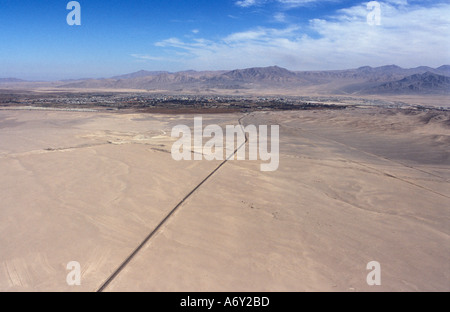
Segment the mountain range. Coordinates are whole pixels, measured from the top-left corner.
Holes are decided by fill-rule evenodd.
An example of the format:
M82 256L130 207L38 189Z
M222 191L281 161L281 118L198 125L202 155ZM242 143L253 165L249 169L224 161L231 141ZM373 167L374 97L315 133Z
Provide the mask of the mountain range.
M21 82L25 82L25 80L14 78L0 78L0 83L10 83Z
M58 84L58 88L97 89L139 89L152 91L187 92L206 92L235 91L233 92L247 91L270 90L274 93L284 93L288 91L292 93L299 93L310 92L328 94L450 94L450 65L445 65L435 68L424 66L406 69L395 65L386 65L388 66L374 67L366 66L355 69L323 71L292 71L276 66L239 69L228 71L197 71L191 70L172 73L165 71L148 71L142 70L137 72L104 79L84 79L68 81L63 81ZM4 81L0 78L0 82L15 82L10 78Z

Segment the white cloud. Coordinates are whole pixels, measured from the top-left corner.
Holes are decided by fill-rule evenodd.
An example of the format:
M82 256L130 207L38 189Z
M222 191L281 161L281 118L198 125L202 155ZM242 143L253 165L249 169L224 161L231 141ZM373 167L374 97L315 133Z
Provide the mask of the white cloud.
M246 43L253 42L268 43L271 39L269 38L277 38L290 37L295 34L295 32L299 30L299 26L292 25L288 27L283 29L270 28L260 27L256 29L247 31L234 33L222 39L224 43L230 44L238 42Z
M236 1L236 5L242 7L248 7L252 6L256 4L256 0L239 0L241 1Z
M274 16L274 20L277 22L286 22L286 15L284 13L280 12L276 13Z
M382 2L391 4L396 5L407 5L408 3L408 1L406 0L382 0L384 1L380 1Z
M283 5L288 8L297 7L307 5L318 2L333 2L342 1L340 0L240 0L235 2L236 5L242 7L249 7L269 2L277 2ZM392 1L404 1L402 0L389 0Z
M437 66L450 63L450 44L448 38L450 27L447 18L450 14L450 4L440 4L433 7L397 6L382 2L381 11L381 26L371 26L367 24L366 17L368 12L364 2L363 4L340 10L327 19L314 19L309 22L308 32L296 25L289 25L283 29L260 27L241 32L232 33L217 41L198 39L190 41L182 41L176 38L170 38L155 44L175 54L180 65L187 68L206 69L229 69L256 66L280 65L295 70L352 68L367 65L376 66L388 64L395 64L405 67L412 67L420 65Z
M316 2L328 2L325 0L277 0L279 3L284 4L290 6L300 6L311 3ZM332 1L334 0L330 0L328 1Z
M149 55L137 54L131 54L132 57L140 60L153 61L167 61L168 59L161 57L157 57Z

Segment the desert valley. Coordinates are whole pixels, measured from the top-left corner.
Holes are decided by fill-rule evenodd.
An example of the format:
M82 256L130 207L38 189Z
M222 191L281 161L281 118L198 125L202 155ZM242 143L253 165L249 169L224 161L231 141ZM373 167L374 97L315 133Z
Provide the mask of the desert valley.
M391 65L336 71L294 72L277 66L226 71L140 72L104 79L85 79L70 81L26 81L10 78L0 80L0 291L449 291L450 219L450 66L406 68ZM279 125L279 140L270 143L279 147L279 165L274 172L260 171L261 160L175 161L172 148L177 139L170 134L176 125L185 125L192 130L197 116L203 117L203 126L216 125L224 129L229 125ZM381 265L381 286L368 284L368 264L374 261ZM81 283L75 286L68 283L69 263L79 263ZM248 141L241 148L250 150Z

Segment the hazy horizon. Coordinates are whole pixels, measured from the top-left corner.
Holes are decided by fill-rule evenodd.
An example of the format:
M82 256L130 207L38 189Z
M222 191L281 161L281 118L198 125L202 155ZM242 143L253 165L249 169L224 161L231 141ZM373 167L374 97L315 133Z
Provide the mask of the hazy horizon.
M124 75L133 74L144 71L157 73L158 72L171 74L175 74L179 73L192 71L197 72L202 72L201 70L189 69L177 71L170 71L162 69L158 70L153 70L142 69L132 72L121 73L108 77L85 77L71 78L49 79L24 79L20 77L0 77L0 79L16 79L25 81L30 82L47 82L68 81L72 80L99 79L113 79ZM358 69L362 67L370 66L366 65L356 68L335 69L323 70L309 70L304 72L334 71L347 70L354 70ZM244 70L250 68L235 68L231 69L207 70L202 70L208 72L219 72L224 71L224 72L236 70ZM408 68L398 67L405 69L411 69L421 67L429 67L432 69L436 69L443 66L450 66L449 64L444 64L434 67L423 65L419 65L414 67ZM371 68L375 68L391 66L399 66L395 64L387 64L380 66ZM258 68L281 67L277 65L269 65L271 66L257 67L251 67L254 68ZM293 72L303 72L289 69L290 68L284 68Z

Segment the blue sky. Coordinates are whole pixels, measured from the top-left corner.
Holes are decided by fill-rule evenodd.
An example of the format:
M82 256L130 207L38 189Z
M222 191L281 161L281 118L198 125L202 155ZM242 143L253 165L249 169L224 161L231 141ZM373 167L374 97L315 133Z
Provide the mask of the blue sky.
M313 0L198 0L194 1L162 0L140 0L118 1L79 0L81 7L81 26L69 26L66 21L68 0L41 0L32 2L21 0L0 0L0 77L13 77L37 80L47 80L92 77L109 77L142 69L176 71L192 69L197 70L215 70L277 65L293 70L317 70L354 68L366 65L375 66L395 64L405 67L425 65L434 67L450 63L450 1L425 1L390 0L380 1L381 25L368 25L367 20L367 1Z

